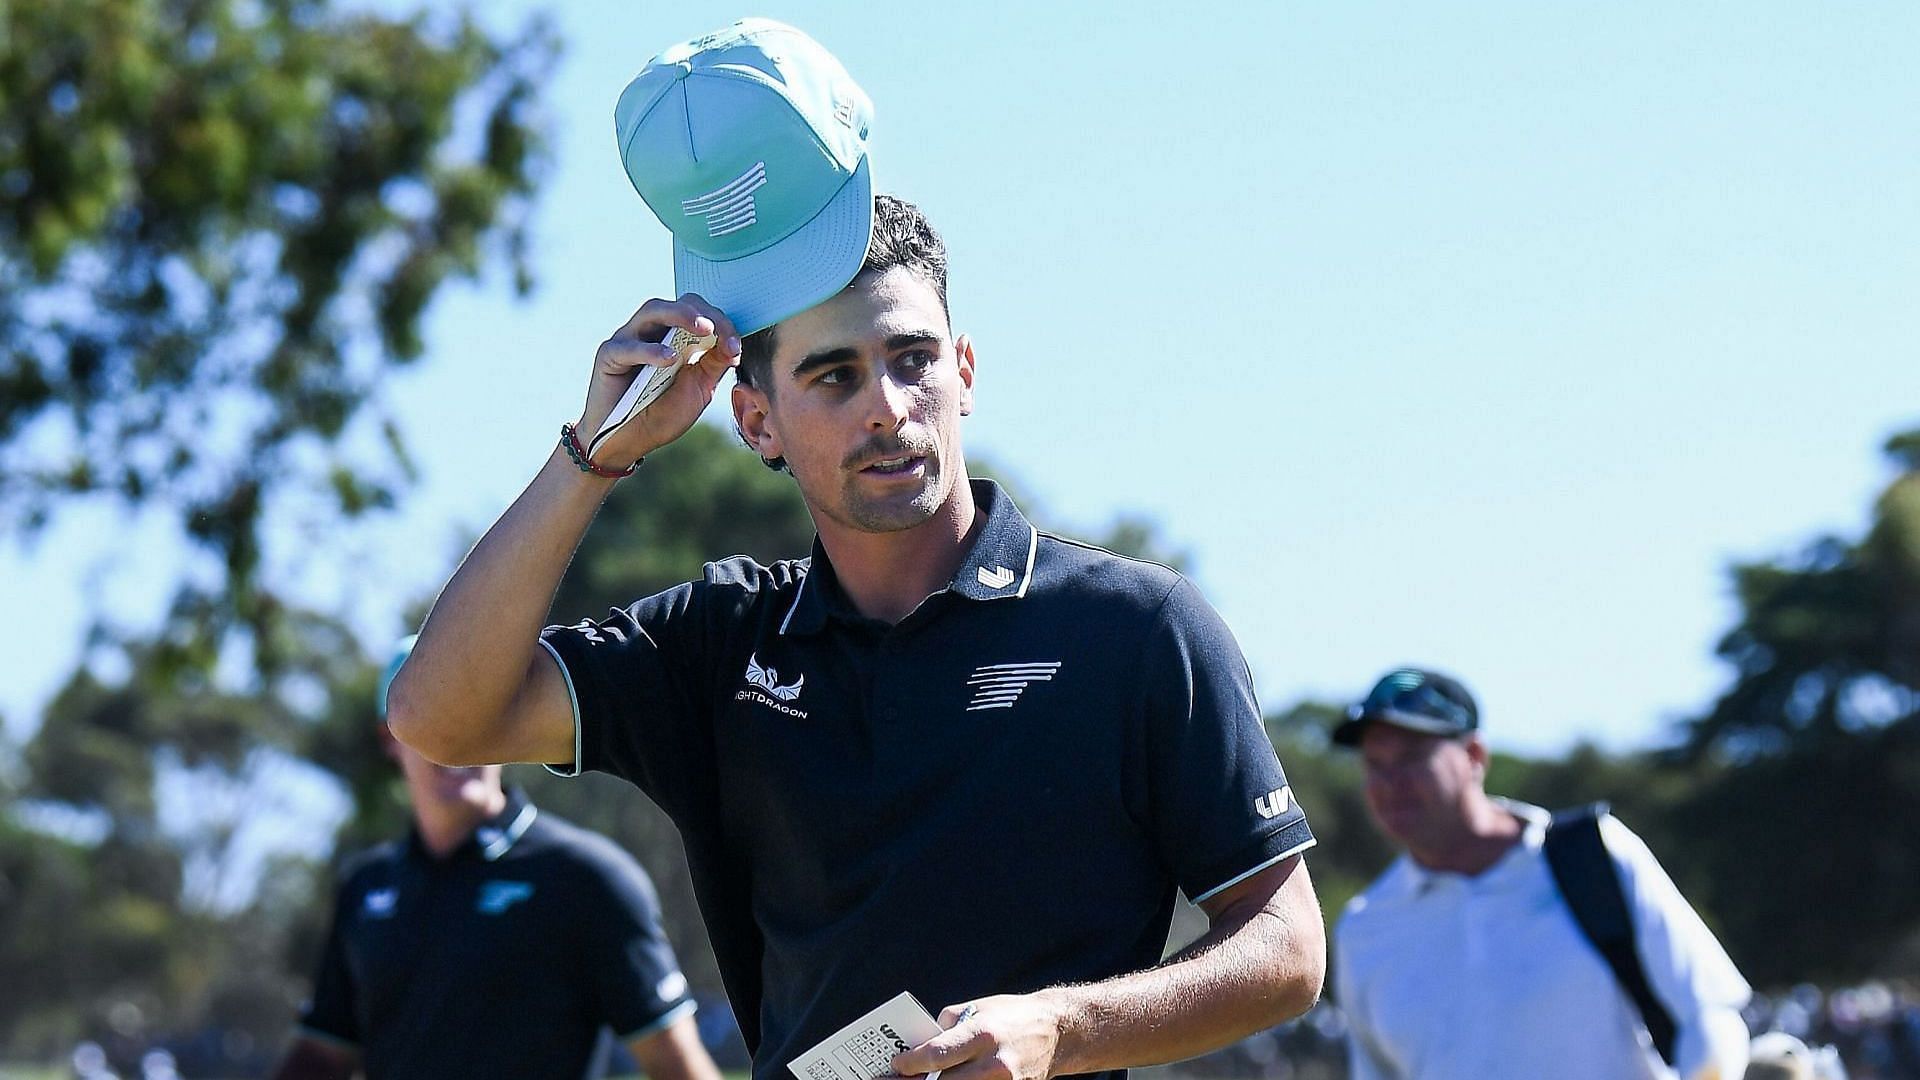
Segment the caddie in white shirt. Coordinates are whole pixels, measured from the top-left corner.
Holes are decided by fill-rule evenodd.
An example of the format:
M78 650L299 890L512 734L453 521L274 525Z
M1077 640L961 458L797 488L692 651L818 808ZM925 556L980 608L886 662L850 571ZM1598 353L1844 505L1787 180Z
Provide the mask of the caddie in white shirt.
M1347 907L1335 930L1334 991L1350 1022L1350 1057L1353 1080L1605 1080L1738 1080L1746 1068L1748 1035L1739 1011L1751 995L1748 984L1641 840L1611 815L1600 819L1600 833L1633 925L1634 945L1648 988L1672 1019L1671 1066L1656 1050L1640 1011L1572 915L1543 852L1549 816L1543 809L1489 796L1483 786L1488 753L1479 736L1478 708L1463 685L1435 672L1404 668L1387 674L1335 733L1335 743L1358 748L1363 761L1366 803L1380 828L1407 852Z

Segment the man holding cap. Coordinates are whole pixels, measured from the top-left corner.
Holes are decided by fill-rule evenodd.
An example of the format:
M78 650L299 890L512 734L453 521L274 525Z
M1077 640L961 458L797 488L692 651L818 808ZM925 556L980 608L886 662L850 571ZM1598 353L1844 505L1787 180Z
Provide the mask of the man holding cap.
M836 60L795 29L755 19L664 52L624 92L615 116L629 178L672 233L680 301L651 300L599 350L580 421L444 589L395 688L395 732L437 761L540 761L567 773L596 768L631 779L676 820L733 1007L762 1080L786 1080L790 1060L903 989L941 1012L944 1033L893 1058L893 1071L963 1080L1101 1072L1197 1055L1306 1010L1317 997L1325 958L1319 914L1301 857L1313 838L1262 727L1245 662L1222 620L1176 572L1036 532L997 485L968 478L959 421L975 407L975 346L949 325L944 244L916 207L872 191L866 149L872 105ZM555 586L612 480L688 428L734 364L733 415L749 448L793 476L818 529L812 557L763 566L740 556L709 564L702 578L576 626L540 629ZM576 432L596 432L637 371L672 362L660 339L673 327L719 342L591 457ZM1160 964L1176 892L1184 889L1212 920L1201 942Z
M1350 1058L1354 1080L1438 1080L1684 1078L1738 1079L1745 1067L1747 1034L1739 1011L1749 997L1749 986L1641 840L1610 814L1598 819L1599 834L1632 923L1632 941L1646 985L1674 1027L1670 1067L1656 1051L1643 1016L1571 912L1547 857L1549 814L1537 807L1489 796L1483 788L1488 752L1480 737L1478 707L1462 683L1437 672L1408 668L1389 672L1333 733L1336 744L1358 748L1363 763L1366 802L1378 825L1407 852L1346 909L1335 930L1335 989L1350 1025Z
M721 1080L698 1036L686 981L661 928L654 886L631 856L606 839L537 811L520 792L503 789L500 767L444 768L392 739L382 725L381 738L405 778L415 826L407 837L360 854L343 871L332 924L298 1035L276 1074L277 1080L512 1077L569 1080L604 1075L609 1030L620 1038L652 1080ZM413 641L406 640L390 665L380 690L383 717L387 687Z

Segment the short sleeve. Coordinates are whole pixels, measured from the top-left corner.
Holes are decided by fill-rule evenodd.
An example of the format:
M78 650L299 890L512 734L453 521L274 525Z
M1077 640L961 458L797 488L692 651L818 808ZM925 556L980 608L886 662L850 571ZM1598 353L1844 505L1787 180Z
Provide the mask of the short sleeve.
M300 1026L304 1033L329 1041L358 1047L362 1040L357 1015L355 990L347 959L342 921L347 908L344 889L336 902L332 922L324 945L314 983L312 996L301 1015Z
M1224 622L1184 578L1167 595L1147 641L1143 667L1150 824L1157 846L1185 893L1198 903L1270 866L1310 847L1315 841L1264 728L1246 660Z
M587 972L601 1020L626 1042L652 1034L694 1011L695 1005L675 955L661 925L660 910L655 889L642 868L629 855L608 845L606 858L596 860L607 898L583 913Z
M589 770L609 773L632 781L671 814L689 803L688 778L701 772L697 765L710 757L711 738L700 721L706 708L700 692L704 669L698 585L685 584L614 611L603 620L546 628L539 640L560 666L573 707L576 753L570 775Z

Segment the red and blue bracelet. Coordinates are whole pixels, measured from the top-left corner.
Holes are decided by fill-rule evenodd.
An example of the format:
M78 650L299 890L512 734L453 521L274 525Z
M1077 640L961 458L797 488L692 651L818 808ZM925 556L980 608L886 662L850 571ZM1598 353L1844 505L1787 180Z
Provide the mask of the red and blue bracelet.
M577 431L571 423L562 423L560 443L574 464L582 471L602 478L615 479L630 477L645 458L637 460L623 470L610 469L594 464L588 457L578 438Z

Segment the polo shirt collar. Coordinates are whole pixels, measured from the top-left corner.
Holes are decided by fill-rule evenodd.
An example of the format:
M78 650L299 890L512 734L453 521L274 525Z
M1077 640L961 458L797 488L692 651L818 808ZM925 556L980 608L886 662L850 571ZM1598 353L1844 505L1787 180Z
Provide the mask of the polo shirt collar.
M985 515L985 522L949 586L950 590L975 600L1017 599L1026 594L1033 571L1037 549L1037 530L1028 522L1010 497L993 480L972 480L974 499Z
M973 478L971 485L975 502L985 521L945 590L979 601L1024 598L1031 582L1037 550L1037 532L1006 493L993 481ZM780 634L804 635L819 632L830 615L853 619L861 618L839 586L829 559L816 535L808 571L780 628Z
M537 816L537 811L522 790L514 788L507 790L506 803L500 812L480 823L469 838L449 855L449 860L476 860L494 862L506 855L525 834ZM417 857L430 858L416 828L411 835L412 847Z

